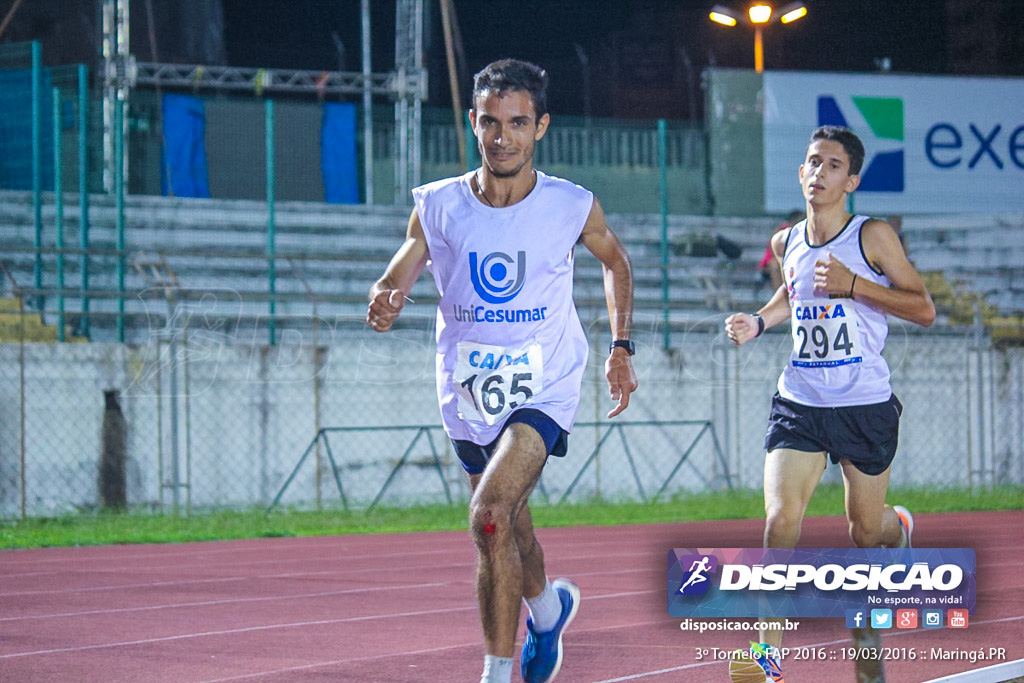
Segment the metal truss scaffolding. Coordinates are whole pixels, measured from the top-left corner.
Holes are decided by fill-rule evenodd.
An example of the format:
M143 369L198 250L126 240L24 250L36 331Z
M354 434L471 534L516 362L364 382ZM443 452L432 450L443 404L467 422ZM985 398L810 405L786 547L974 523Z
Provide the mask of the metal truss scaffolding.
M410 75L425 73L423 66L423 0L397 0L396 10L395 69L397 76L396 81L399 88L395 108L396 169L395 176L395 204L404 204L412 186L419 185L420 173L420 158L421 103L425 96L425 74L422 80L423 92L411 90Z
M104 53L105 65L104 112L104 170L105 188L110 192L114 184L105 182L114 167L113 136L115 102L127 103L129 88L142 86L182 88L197 90L245 90L254 92L259 96L270 93L313 93L319 95L362 95L364 107L365 165L366 203L373 203L373 161L372 157L373 123L369 111L370 95L389 96L395 103L395 133L392 151L395 163L395 204L407 204L410 189L421 182L421 104L427 93L427 76L423 64L423 0L398 0L396 8L395 70L387 73L371 73L369 65L369 1L362 1L363 51L363 68L362 72L297 70L137 62L127 53L128 37L128 0L104 0Z
M329 95L346 94L361 94L365 89L376 95L392 95L399 90L395 73L364 74L355 72L300 70L291 70L137 62L133 66L130 75L132 86L159 85L167 87L254 91L258 94L273 92L308 93L313 92ZM408 87L418 90L417 75L412 75Z
M103 83L103 187L107 193L115 192L115 180L128 178L127 154L115 154L115 151L123 151L123 143L128 131L127 107L129 94L128 71L132 60L129 51L129 0L102 0L102 55L104 60ZM116 162L120 162L121 176L115 175ZM120 135L114 133L116 128L120 128ZM119 143L122 150L114 150Z

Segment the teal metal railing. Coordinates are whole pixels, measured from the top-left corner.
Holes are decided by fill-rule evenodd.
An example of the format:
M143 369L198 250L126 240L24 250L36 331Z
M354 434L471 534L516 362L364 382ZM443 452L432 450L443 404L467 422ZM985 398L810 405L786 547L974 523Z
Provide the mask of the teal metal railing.
M654 502L666 492L677 474L703 440L707 437L727 488L733 489L729 467L712 422L708 420L577 422L574 430L594 429L601 434L592 450L560 497L558 502L566 502L589 468L597 462L610 437L617 433L630 469L639 498L644 502ZM439 451L432 436L436 431L442 439L447 439L440 425L403 425L390 426L325 427L318 431L301 455L267 509L268 513L278 506L308 460L315 454L318 473L321 468L320 447L325 452L338 493L344 508L348 510L348 499L345 493L342 468L331 444L331 435L337 435L351 451L350 436L358 434L411 433L408 444L367 508L371 510L381 501L400 471L410 464L410 458L416 445L424 438L429 447L431 468L436 472L448 503L453 502ZM641 429L652 429L661 432L672 427L695 427L697 431L680 453L676 461L652 497L647 495L626 432ZM537 484L541 496L550 501L551 497L542 480Z

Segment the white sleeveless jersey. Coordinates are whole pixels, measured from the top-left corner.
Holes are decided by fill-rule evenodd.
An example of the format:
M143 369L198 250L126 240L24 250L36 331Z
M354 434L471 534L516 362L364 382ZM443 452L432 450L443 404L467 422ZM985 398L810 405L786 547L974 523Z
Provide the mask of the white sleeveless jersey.
M581 384L588 356L588 345L573 302L574 249L593 205L592 193L572 183L537 172L536 185L527 197L511 207L493 208L483 204L475 197L471 184L473 173L430 183L412 191L429 250L428 266L438 288L436 381L443 425L449 437L485 445L494 440L511 411L525 405L542 410L565 430L570 432L577 411Z
M807 244L806 220L796 224L789 233L783 260L783 272L790 300L793 347L789 361L778 382L779 396L804 405L822 407L839 407L880 403L889 399L891 393L889 368L881 354L888 331L886 315L881 309L842 295L829 295L814 288L814 269L816 260L827 260L829 252L857 275L857 283L866 280L888 287L890 282L886 276L875 271L867 262L861 246L861 229L869 217L858 215L852 217L838 235L824 245L814 246Z

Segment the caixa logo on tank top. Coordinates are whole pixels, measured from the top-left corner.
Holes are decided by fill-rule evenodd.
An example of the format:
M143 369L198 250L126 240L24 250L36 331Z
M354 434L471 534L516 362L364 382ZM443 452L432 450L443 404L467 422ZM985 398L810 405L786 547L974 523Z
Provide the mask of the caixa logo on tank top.
M496 251L482 257L476 252L470 252L468 256L470 277L474 290L484 302L494 305L508 304L519 294L523 287L526 277L526 251L518 251L515 258L504 252ZM547 307L527 308L492 308L481 305L466 306L455 304L452 312L455 320L462 322L495 322L510 323L538 321L545 319Z

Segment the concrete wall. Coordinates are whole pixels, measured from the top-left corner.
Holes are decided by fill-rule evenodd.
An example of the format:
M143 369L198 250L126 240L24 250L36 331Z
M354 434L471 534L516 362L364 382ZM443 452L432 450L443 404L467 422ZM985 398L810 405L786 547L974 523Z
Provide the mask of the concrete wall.
M395 426L427 427L382 500L389 505L445 500L445 490L432 458L441 458L443 478L456 499L468 497L461 470L439 428L433 378L432 321L424 319L385 337L350 327L321 331L315 351L312 339L295 333L274 348L198 326L173 336L155 332L147 345L0 344L0 517L18 516L21 503L21 440L24 436L25 508L30 516L93 508L97 501L96 472L105 387L119 388L129 431L128 501L137 507L268 505L322 427L380 428L329 434L329 443L319 442L282 498L284 505L339 504L327 452L335 457L348 503L363 507L373 500L418 432ZM625 423L621 433L611 434L569 498L642 499L661 489L706 420L712 422L721 453L708 431L666 488L666 496L732 487L760 488L763 436L770 398L790 343L788 334L770 333L741 350L724 345L717 317L678 333L673 353L660 351L661 329L652 321L638 327L636 365L641 385L626 414L609 424ZM893 468L892 485L942 487L1024 482L1024 415L1021 410L1022 349L975 351L970 336L946 335L895 325L887 347L895 390L905 404L900 450ZM538 495L558 500L584 465L608 427L576 427L567 459L549 462ZM602 369L608 334L600 325L589 333L592 349L577 422L602 422L610 405ZM825 480L838 481L838 468L830 468Z
M711 213L720 216L758 216L764 214L764 184L762 75L749 70L710 69L705 72L706 110L705 114L708 138L709 178Z

